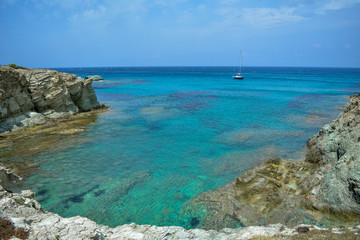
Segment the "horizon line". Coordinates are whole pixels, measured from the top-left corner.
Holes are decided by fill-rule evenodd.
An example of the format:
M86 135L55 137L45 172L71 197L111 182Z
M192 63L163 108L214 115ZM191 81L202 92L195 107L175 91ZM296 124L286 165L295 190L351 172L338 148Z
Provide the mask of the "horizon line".
M178 66L172 65L168 65L158 66L150 65L146 66L146 65L142 66L138 65L140 66L95 66L69 67L70 66L63 67L33 67L38 69L45 68L51 69L80 68L187 68L185 67L192 68L217 68L221 67L226 68L237 68L240 66L221 65L215 66L217 65L176 65ZM249 65L247 66L243 66L243 68L261 68L259 67L266 68L324 68L343 69L360 69L360 66L356 67L343 67L321 66L271 66L253 65Z

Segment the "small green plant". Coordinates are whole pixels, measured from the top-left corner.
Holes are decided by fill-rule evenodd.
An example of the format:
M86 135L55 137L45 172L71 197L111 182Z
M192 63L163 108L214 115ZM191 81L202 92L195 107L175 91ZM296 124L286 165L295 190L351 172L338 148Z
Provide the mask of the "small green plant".
M17 64L12 63L8 65L10 68L17 69L28 69L28 68L16 65Z

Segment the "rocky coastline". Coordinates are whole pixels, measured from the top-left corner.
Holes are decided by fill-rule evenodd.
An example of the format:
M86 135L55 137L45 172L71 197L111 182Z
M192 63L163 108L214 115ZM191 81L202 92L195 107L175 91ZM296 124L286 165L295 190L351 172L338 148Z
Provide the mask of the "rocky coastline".
M272 159L238 177L232 182L215 190L203 193L193 198L182 207L182 218L189 229L173 226L161 227L146 225L129 224L112 228L98 224L84 217L64 218L56 214L42 210L41 205L33 198L35 194L27 189L15 194L9 190L17 182L33 167L31 163L12 164L5 163L11 170L0 165L0 233L0 239L170 239L341 239L360 239L360 94L352 97L338 118L325 126L307 142L307 153L305 159L297 162L279 159ZM84 126L95 121L97 115L104 109L97 99L91 84L93 80L80 78L75 75L48 70L28 69L0 66L0 147L9 151L0 151L0 158L9 156L14 152L22 154L35 154L49 148L62 137L85 131ZM40 148L33 148L27 139L32 136L40 141L35 143ZM20 228L22 235L15 235ZM328 226L322 228L316 226Z
M122 239L131 240L140 239L144 240L163 239L173 240L178 239L228 239L226 240L270 239L359 239L360 225L346 228L342 227L336 228L321 228L311 225L304 224L289 228L281 224L273 224L266 226L254 226L238 228L225 228L217 231L215 230L193 229L187 230L182 227L172 226L168 226L162 227L147 225L128 224L112 228L98 224L86 218L78 216L67 218L63 218L56 214L50 212L44 211L39 203L33 199L34 193L28 190L24 190L20 193L13 193L7 190L0 185L0 221L8 221L11 225L13 229L21 229L24 237L17 237L16 231L7 235L5 239L51 239L55 239L74 240L79 239L86 240L90 239L97 240L113 240ZM1 184L8 181L15 181L19 180L16 174L11 171L0 166L0 174ZM0 237L4 237L3 233L7 230L0 225Z
M76 113L89 111L103 107L98 101L94 90L91 85L93 81L93 78L84 79L73 74L64 73L46 69L29 69L13 65L5 66L0 65L0 133L14 130L25 127L31 127L37 125L43 124L49 119L59 119Z
M219 229L227 227L238 227L256 225L265 225L279 223L292 227L302 223L314 224L320 226L350 226L358 224L360 220L360 94L350 97L350 101L336 120L326 125L314 136L307 141L307 153L304 161L294 161L278 159L271 159L237 178L232 182L215 190L203 193L193 198L182 207L182 218L189 219L185 223L197 223L188 227L197 227L209 229L215 226Z

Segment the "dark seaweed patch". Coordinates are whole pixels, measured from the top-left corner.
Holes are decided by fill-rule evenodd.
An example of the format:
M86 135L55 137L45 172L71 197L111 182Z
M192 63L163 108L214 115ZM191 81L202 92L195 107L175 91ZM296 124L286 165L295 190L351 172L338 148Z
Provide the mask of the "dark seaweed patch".
M83 202L84 198L83 200L83 196L86 194L78 194L80 195L76 195L74 196L69 198L68 200L72 202L77 203Z
M191 219L190 223L192 228L196 227L200 222L198 218L195 217Z
M96 191L95 190L94 195L97 197L105 193L105 190L98 190L100 191Z
M84 201L84 198L83 197L87 194L100 187L98 186L100 185L95 185L95 186L88 190L79 194L73 196L67 199L66 199L65 203L68 203L70 201L76 203L80 203Z
M303 107L304 104L310 104L314 102L320 101L324 99L324 96L323 96L319 94L306 94L293 98L288 104L287 102L287 107L292 108L298 109Z
M44 189L39 191L38 190L37 195L41 195L39 196L46 194L48 191Z
M147 128L152 131L154 130L158 130L161 128L159 126L155 125L149 125Z
M181 103L176 106L177 109L189 112L195 112L205 108L209 106L209 104L208 103L196 100L192 100L194 101L186 101Z

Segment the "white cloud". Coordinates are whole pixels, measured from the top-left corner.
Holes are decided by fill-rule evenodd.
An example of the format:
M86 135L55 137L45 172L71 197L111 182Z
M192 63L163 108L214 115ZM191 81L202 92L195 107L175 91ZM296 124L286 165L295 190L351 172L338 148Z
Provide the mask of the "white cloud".
M245 8L241 9L227 8L223 8L218 11L218 15L222 18L219 24L224 25L231 25L248 27L255 28L271 28L280 26L292 23L301 21L306 18L302 16L295 14L296 8L283 7L281 8Z
M279 9L271 8L245 8L240 14L241 19L247 24L254 26L272 27L281 25L294 22L298 22L304 19L304 17L295 14L295 8L284 7Z
M146 13L148 10L144 3L144 0L134 0L130 2L125 0L106 0L101 2L101 4L91 4L88 6L84 6L81 10L73 11L68 19L71 23L76 25L80 25L102 28L110 26L124 26L126 22L128 26L132 25L136 25Z
M99 8L97 9L85 10L82 14L84 18L89 19L93 19L104 16L106 13L106 8L103 6L99 6Z
M316 13L320 14L324 14L327 12L325 11L334 10L340 10L345 8L349 8L356 4L360 4L360 0L332 0L325 3L325 4L316 10Z

